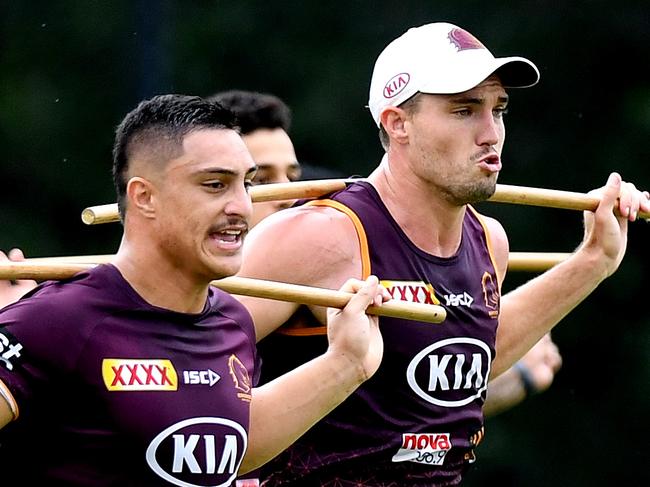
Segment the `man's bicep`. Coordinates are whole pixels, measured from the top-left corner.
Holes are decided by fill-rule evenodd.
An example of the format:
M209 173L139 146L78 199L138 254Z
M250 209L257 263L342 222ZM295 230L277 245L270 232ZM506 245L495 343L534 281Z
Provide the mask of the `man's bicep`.
M238 276L323 288L336 289L350 277L358 277L354 271L348 269L351 263L355 261L358 245L353 232L351 245L348 224L352 228L346 217L331 209L312 209L284 210L267 218L254 228L247 238L244 250L243 263ZM272 300L246 297L240 299L248 308L254 319L258 341L285 323L298 308L299 304Z
M309 245L306 241L307 230L298 230L299 227L305 227L304 218L280 218L278 213L267 218L255 227L247 237L244 248L242 267L237 275L244 277L293 284L312 285L308 265L305 261ZM236 296L246 307L254 320L257 341L260 340L287 322L299 307L298 303L245 296Z

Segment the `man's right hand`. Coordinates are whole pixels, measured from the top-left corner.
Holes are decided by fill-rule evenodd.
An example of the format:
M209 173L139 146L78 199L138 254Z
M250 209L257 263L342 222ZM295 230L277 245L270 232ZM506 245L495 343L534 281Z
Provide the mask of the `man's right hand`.
M0 308L12 303L18 300L26 293L32 289L37 285L36 281L30 280L18 280L16 281L4 280L0 282ZM0 262L17 261L23 261L24 257L23 253L20 249L14 248L9 252L8 257L4 252L0 251Z
M377 316L366 314L367 307L371 305L378 306L391 298L386 289L378 283L377 277L371 276L364 281L353 279L348 280L339 290L354 294L344 309L328 309L328 336L329 344L328 353L338 354L350 360L352 366L359 367L361 382L369 378L378 370L383 354L383 340L379 329Z
M639 212L650 212L650 196L648 192L638 190L634 184L622 181L619 173L611 173L604 187L589 192L590 195L597 196L601 201L594 213L589 211L584 212L585 235L579 250L595 253L599 258L595 260L603 270L603 278L608 277L616 271L622 260L626 250L628 222L635 221ZM619 216L614 214L614 210L618 210Z

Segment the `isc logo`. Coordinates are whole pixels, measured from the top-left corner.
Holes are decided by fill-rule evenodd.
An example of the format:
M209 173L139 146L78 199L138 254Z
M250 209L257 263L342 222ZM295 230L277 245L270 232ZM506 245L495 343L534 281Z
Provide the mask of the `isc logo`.
M471 307L471 305L474 301L472 296L466 292L460 294L452 294L444 295L445 301L445 306L452 306L456 307L461 306Z
M164 359L103 359L102 364L102 375L106 386L109 391L173 391L177 390L178 381L177 374L170 360Z
M24 347L14 339L9 337L4 334L5 332L0 331L0 362L4 363L5 367L9 370L13 370L12 358L15 362L21 355L21 351Z
M247 446L247 434L240 424L225 418L199 417L181 421L164 430L154 438L147 449L146 456L148 465L158 476L175 485L192 486L230 486L236 476Z
M198 371L197 370L187 371L183 371L183 376L184 384L193 385L207 385L212 386L220 380L220 375L210 369Z
M407 368L407 380L410 386L416 394L426 401L439 406L450 407L459 407L467 404L480 397L487 387L492 355L489 347L483 342L474 338L458 337L439 341L425 348L414 357Z

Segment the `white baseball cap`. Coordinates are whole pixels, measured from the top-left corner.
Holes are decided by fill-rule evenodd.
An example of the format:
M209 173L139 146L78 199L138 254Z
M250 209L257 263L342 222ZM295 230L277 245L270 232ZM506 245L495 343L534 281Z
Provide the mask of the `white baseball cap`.
M450 23L438 22L412 28L390 43L379 56L375 64L371 82L368 105L373 118L379 127L381 111L388 106L397 106L419 92L434 94L454 94L470 90L496 72L505 88L522 88L531 86L537 83L540 75L536 66L530 61L522 57L510 57L496 58L480 41L467 31Z

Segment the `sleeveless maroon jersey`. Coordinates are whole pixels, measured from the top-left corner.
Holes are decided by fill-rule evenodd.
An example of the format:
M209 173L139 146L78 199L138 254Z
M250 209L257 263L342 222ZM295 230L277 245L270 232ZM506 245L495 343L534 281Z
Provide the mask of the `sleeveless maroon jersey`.
M452 485L459 483L466 466L474 460L473 449L483 437L482 406L485 398L491 363L494 357L500 293L485 228L476 212L469 207L464 218L461 244L456 254L448 258L440 258L422 251L411 242L391 216L374 188L367 182L358 182L327 200L318 200L309 204L332 206L348 214L357 228L362 250L364 276L376 274L395 299L442 305L447 313L444 323L436 324L381 317L380 325L385 345L384 357L379 370L348 399L298 441L275 462L265 468L266 485L335 486L361 485L378 487ZM259 343L264 381L325 350L327 343L324 336L310 335L303 329L275 334Z

